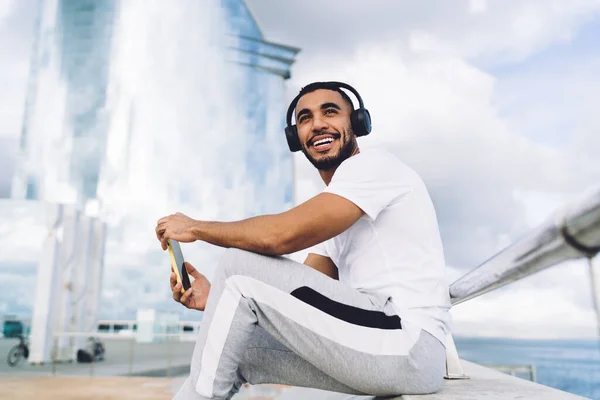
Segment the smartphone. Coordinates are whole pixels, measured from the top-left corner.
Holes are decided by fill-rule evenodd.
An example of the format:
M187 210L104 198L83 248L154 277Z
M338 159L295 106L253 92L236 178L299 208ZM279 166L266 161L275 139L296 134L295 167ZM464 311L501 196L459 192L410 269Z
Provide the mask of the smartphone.
M182 284L181 294L191 287L190 282L189 276L184 263L184 259L179 242L174 240L168 239L168 249L172 264L173 268L177 278L177 282Z

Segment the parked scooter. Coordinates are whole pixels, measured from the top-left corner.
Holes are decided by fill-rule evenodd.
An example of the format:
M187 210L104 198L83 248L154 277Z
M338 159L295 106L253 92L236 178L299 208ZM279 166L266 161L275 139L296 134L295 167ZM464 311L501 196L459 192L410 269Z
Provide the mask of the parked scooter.
M19 343L10 349L7 357L7 361L8 365L12 367L17 365L22 359L27 359L29 355L29 351L28 344L23 335L18 335Z
M87 363L94 362L103 361L105 357L105 347L99 338L94 337L90 337L88 340L88 345L86 349L79 349L77 353L77 361L81 363Z

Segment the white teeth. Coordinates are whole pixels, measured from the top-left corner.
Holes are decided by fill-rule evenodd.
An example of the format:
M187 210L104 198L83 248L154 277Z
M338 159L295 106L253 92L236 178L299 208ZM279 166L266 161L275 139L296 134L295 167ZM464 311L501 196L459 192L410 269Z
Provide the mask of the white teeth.
M315 142L313 145L316 146L320 146L322 145L331 143L333 140L333 138L326 138Z

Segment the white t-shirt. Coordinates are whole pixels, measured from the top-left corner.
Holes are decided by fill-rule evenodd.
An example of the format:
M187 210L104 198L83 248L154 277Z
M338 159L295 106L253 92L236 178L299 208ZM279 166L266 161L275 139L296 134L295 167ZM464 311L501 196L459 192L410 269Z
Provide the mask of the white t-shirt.
M331 258L338 268L339 280L362 292L390 298L401 319L412 323L428 332L445 344L445 336L449 332L451 323L449 289L445 281L445 259L435 211L427 189L418 174L396 158L392 153L382 149L369 149L347 159L337 169L330 183L323 191L344 197L362 209L366 213L347 230L335 237L311 248L309 252Z

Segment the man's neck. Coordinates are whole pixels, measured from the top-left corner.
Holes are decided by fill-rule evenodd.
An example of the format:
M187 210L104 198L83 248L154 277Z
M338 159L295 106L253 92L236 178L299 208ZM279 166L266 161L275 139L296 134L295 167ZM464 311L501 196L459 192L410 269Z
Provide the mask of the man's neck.
M335 172L339 166L339 165L336 166L331 168L327 170L319 170L319 173L324 183L328 186L332 179ZM348 158L360 153L360 148L359 150L358 145L353 152Z

